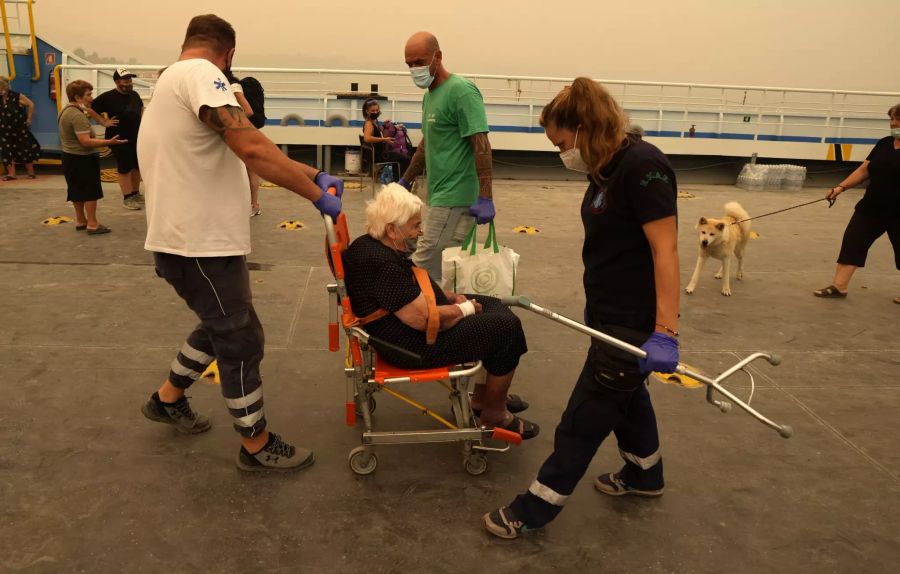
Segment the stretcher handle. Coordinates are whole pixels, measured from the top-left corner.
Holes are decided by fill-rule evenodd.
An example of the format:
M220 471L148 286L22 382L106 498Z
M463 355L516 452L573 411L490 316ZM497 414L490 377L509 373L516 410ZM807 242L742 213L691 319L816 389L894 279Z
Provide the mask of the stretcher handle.
M324 214L322 215L326 226L326 235L329 247L333 245L337 242L336 235L334 228L334 221L330 215ZM337 189L332 185L325 193L337 196Z
M516 306L524 308L597 339L639 358L646 358L646 352L639 348L606 334L532 303L529 298L522 296L502 297L501 302L508 306ZM790 438L793 434L793 429L788 425L780 425L768 419L719 384L726 377L720 376L716 381L702 374L694 372L680 363L674 372L697 380L711 387L732 401L765 425L775 430L784 438ZM781 362L780 356L759 353L752 358L766 358L771 365L776 366ZM746 360L741 362L746 365Z
M522 436L518 433L497 427L492 429L492 439L507 442L511 444L518 445L522 444Z

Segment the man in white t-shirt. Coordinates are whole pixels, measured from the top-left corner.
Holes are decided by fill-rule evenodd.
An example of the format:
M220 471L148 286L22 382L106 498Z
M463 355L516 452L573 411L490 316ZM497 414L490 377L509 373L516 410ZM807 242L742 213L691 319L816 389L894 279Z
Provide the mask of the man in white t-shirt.
M312 450L292 446L266 429L259 365L263 357L264 333L253 306L245 255L251 251L249 219L246 206L250 202L247 169L311 201L320 212L335 217L340 213L343 182L310 166L290 160L250 123L236 100L222 71L230 67L235 51L235 32L231 25L215 15L195 16L189 24L179 61L169 66L157 83L152 101L143 117L137 151L146 187L147 234L145 248L154 253L157 274L168 282L201 320L172 363L168 379L141 409L149 419L173 425L180 432L193 435L210 429L209 419L193 411L184 392L215 358L218 364L222 393L242 442L237 463L240 469L249 471L301 469L314 463Z

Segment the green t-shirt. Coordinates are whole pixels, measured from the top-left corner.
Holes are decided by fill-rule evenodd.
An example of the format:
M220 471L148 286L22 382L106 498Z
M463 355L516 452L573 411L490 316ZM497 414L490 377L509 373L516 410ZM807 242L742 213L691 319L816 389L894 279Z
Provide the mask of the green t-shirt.
M77 155L90 155L95 153L99 150L82 146L78 139L76 134L81 133L87 133L91 136L91 126L89 121L84 112L73 104L63 109L58 119L59 134L62 151L65 153Z
M451 74L448 79L434 90L428 90L423 100L422 130L425 143L426 166L428 179L428 205L443 207L469 206L475 203L479 194L479 188L474 156L469 139L474 134L488 132L488 125L482 96L477 87L467 79Z

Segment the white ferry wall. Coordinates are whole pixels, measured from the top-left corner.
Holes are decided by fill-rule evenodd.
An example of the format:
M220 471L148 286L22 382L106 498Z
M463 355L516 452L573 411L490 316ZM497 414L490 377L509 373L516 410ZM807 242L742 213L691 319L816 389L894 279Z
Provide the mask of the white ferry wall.
M646 139L671 155L711 155L747 157L755 153L761 157L806 160L838 159L859 161L866 156L876 141L889 133L886 110L900 100L900 93L862 92L766 87L699 85L599 80L614 94L630 116L631 122L644 128ZM383 117L407 125L414 145L420 140L421 104L422 92L413 86L407 72L254 68L235 69L238 76L256 76L266 88L266 113L269 119L264 131L277 145L358 146L363 120L360 106L376 83ZM541 109L571 79L462 74L477 83L485 99L492 146L499 150L554 152L538 123ZM66 65L61 67L62 84L80 77L93 83L97 94L111 88L113 66ZM159 66L130 66L137 74L136 91L149 99ZM357 97L348 98L352 82L358 85Z

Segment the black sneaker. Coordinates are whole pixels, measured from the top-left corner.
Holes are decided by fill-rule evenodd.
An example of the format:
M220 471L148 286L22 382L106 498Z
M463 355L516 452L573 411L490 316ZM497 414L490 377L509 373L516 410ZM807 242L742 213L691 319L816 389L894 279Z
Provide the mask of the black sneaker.
M594 483L595 489L605 494L613 496L634 495L648 497L658 497L662 495L664 491L664 487L655 490L647 489L639 489L628 486L621 478L621 472L617 473L609 473L601 475L595 478Z
M509 507L502 507L484 515L483 520L485 528L492 534L498 537L506 539L515 539L520 534L530 530L522 521L518 519Z
M208 418L193 411L186 396L182 397L174 403L165 403L160 400L158 393L154 393L151 397L143 406L141 410L145 417L151 420L172 425L180 432L184 434L196 434L204 432L212 428Z
M285 442L276 433L270 432L268 441L264 448L255 454L250 453L242 446L240 450L237 462L238 468L245 471L288 471L304 469L312 465L316 461L313 451L303 448L297 448Z

